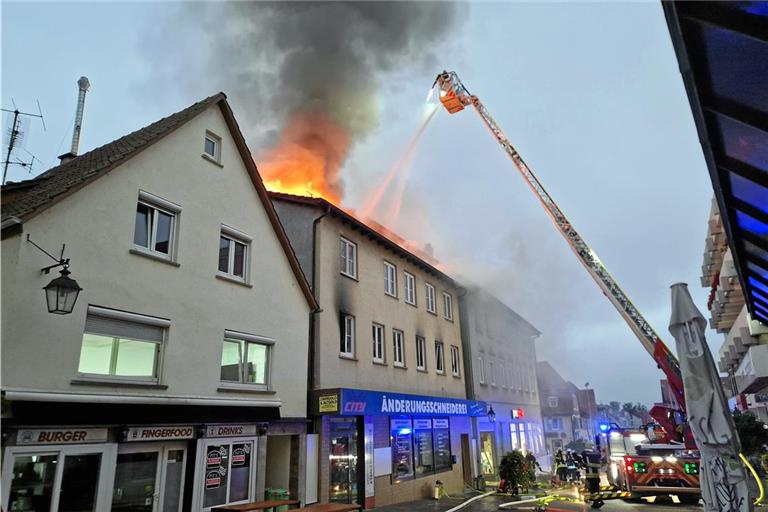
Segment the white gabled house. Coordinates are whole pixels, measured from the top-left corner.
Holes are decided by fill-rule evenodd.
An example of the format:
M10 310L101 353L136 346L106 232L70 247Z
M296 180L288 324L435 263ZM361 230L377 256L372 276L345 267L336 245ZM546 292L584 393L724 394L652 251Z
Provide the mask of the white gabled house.
M312 500L314 484L307 485L307 428L306 417L309 315L318 307L271 203L223 92L126 136L70 160L33 179L2 187L2 510L88 510L195 511L262 498L265 488L283 488L302 501ZM83 289L70 315L48 314L42 287L58 274L58 267L46 276L41 269L55 263L34 244L58 256L63 243L71 275Z

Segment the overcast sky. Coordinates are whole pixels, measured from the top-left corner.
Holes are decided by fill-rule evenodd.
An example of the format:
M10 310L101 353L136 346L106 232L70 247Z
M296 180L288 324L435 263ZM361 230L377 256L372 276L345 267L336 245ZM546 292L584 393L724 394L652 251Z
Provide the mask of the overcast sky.
M556 201L665 341L674 348L668 328L671 283L686 281L700 309L705 310L708 289L700 287L702 256L712 190L660 4L478 3L456 10L460 19L421 48L412 48L406 64L375 75L370 97L381 113L376 126L355 146L343 172L346 187L345 206L358 207L365 192L388 171L424 118L424 99L437 71L455 69L471 92L479 96ZM538 359L547 359L570 381L595 387L598 400L658 402L660 371L579 263L505 155L472 111L451 115L441 110L426 130L407 180L402 216L393 227L408 238L433 245L436 256L450 273L486 286L544 333L537 343ZM203 4L97 3L2 3L2 106L35 112L40 100L48 129L32 119L20 157L37 156L34 175L56 163L56 156L68 150L77 94L76 81L82 74L90 78L81 143L81 154L224 88L254 153L260 152L259 114L271 101L270 81L231 87L231 70L256 68L246 54L212 53L210 40L227 25L208 18ZM13 166L10 180L29 179L27 171ZM722 336L709 332L710 346L719 348Z

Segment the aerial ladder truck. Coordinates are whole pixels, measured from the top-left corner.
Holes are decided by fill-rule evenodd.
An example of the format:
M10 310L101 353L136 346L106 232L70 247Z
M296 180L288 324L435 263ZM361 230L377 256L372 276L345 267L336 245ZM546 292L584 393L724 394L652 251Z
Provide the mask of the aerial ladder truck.
M685 400L679 362L610 274L597 255L580 235L528 166L477 96L470 94L455 72L444 71L438 75L432 87L437 86L440 101L451 115L470 106L474 107L485 125L504 150L580 261L605 295L614 306L643 346L664 373L680 410L657 404L649 412L660 428L650 427L647 432L653 439L646 437L646 432L617 429L611 432L605 432L608 455L612 461L608 479L636 497L647 495L687 493L688 497L698 499L698 461L695 454L696 447L685 421Z

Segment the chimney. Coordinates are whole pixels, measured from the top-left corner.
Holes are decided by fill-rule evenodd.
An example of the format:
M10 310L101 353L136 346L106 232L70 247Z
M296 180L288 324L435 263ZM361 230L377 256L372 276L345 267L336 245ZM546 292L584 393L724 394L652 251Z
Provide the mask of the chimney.
M79 92L71 147L70 152L64 154L59 157L61 164L65 163L73 159L77 156L78 152L82 121L84 110L85 96L90 86L89 80L83 75L77 82Z

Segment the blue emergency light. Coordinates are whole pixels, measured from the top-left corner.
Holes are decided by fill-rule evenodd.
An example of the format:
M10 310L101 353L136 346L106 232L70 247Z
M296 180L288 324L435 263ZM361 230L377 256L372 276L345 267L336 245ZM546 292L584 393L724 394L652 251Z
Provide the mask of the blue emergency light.
M602 423L599 425L599 429L603 432L606 432L610 430L610 425L606 423Z

